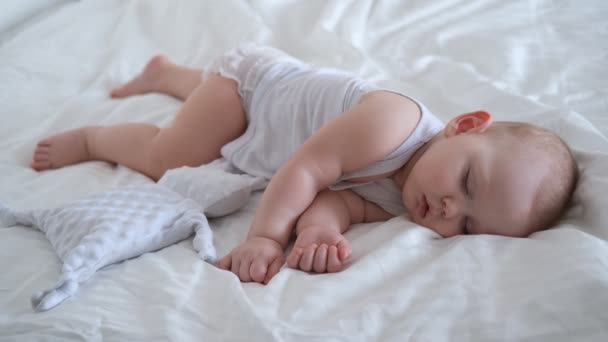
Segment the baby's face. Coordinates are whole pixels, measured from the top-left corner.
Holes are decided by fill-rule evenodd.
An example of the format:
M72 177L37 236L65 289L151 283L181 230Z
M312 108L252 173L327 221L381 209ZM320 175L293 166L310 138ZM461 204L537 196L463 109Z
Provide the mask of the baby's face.
M403 201L414 222L432 229L445 238L460 234L492 234L519 237L527 236L530 232L527 227L540 181L549 172L542 162L526 159L526 154L506 144L499 144L486 134L462 134L449 137L441 136L424 151L411 170L405 182L402 194Z

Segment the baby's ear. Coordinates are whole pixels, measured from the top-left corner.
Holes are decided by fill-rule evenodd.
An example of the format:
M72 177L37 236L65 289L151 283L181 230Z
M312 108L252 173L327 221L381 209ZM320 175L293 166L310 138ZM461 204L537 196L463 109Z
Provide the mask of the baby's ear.
M492 123L492 117L488 112L484 111L476 111L474 112L466 113L458 116L449 121L446 126L445 131L446 136L451 136L460 134L465 133L473 133L475 132L480 133L486 130Z

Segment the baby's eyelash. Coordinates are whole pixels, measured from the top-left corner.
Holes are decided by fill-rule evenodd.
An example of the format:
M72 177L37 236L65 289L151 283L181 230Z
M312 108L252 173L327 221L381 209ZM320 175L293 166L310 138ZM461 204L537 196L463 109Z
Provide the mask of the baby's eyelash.
M462 184L462 188L464 192L464 193L468 195L468 192L469 194L467 183L468 185L468 179L470 171L470 167L469 169L468 167L465 176L463 177Z
M467 170L464 177L463 176L463 181L462 185L463 191L467 196L469 195L468 182L468 180L470 172L470 167L467 167ZM462 231L464 235L468 235L469 233L467 227L468 222L468 217L464 216Z

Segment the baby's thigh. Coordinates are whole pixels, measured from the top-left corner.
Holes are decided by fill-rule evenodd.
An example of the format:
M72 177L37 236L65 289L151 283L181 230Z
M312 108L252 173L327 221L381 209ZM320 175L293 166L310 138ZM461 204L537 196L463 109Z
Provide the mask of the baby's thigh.
M242 135L246 127L246 119L243 107L237 89L237 82L213 73L192 92L178 112L171 126L161 131L157 138L156 148L168 163L167 167L190 166L197 166L208 162L220 156L220 150L222 146Z

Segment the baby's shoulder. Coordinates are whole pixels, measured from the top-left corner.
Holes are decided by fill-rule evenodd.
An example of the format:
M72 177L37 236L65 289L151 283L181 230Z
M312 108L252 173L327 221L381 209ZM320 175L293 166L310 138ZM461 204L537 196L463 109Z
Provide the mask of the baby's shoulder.
M417 102L406 96L394 92L383 90L377 90L368 93L363 96L356 107L356 111L361 111L373 118L384 121L388 128L397 126L402 127L410 127L410 131L416 127L422 116L422 111Z
M415 118L417 122L421 115L421 109L417 102L408 97L398 93L385 90L375 90L377 91L372 91L364 95L359 102L366 110L370 110L376 112L382 111L383 112L397 112Z

